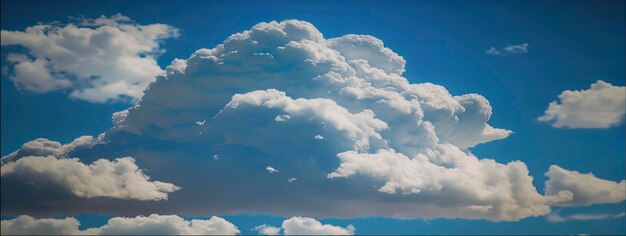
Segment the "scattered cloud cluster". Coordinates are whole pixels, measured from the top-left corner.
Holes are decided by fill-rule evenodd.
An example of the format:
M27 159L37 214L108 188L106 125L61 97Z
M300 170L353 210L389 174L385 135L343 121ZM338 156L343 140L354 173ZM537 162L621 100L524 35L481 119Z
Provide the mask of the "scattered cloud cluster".
M491 55L502 55L515 54L519 54L528 53L529 43L523 43L518 45L514 45L510 44L500 49L495 48L497 47L492 47L484 52Z
M83 146L90 146L94 139L89 136L83 136L66 145L44 139L39 139L26 143L19 150L4 157L0 169L0 176L5 179L14 178L21 182L37 186L46 185L54 185L67 190L77 197L84 198L104 197L122 199L149 200L166 200L169 193L181 189L176 185L159 181L150 181L150 177L144 174L142 170L136 165L135 160L131 157L118 158L112 161L105 159L100 159L88 165L83 163L77 158L67 158L68 152Z
M42 93L61 90L69 91L69 97L99 103L110 101L133 101L143 96L143 91L154 78L163 71L158 65L156 59L164 50L159 46L164 39L178 37L178 29L164 24L139 25L124 15L117 14L110 17L103 16L95 19L84 19L64 25L58 23L40 24L28 27L23 31L14 31L2 30L0 39L2 47L9 46L19 46L25 48L25 52L15 50L7 55L6 59L10 66L8 78L12 80L18 89L35 93Z
M563 191L571 192L573 196L573 200L557 203L558 205L567 206L582 206L605 203L618 203L626 200L626 179L619 182L610 181L598 178L591 173L583 174L576 171L569 171L553 164L545 175L549 178L545 185L545 190L546 194L557 194Z
M309 22L288 20L280 22L259 23L249 30L231 35L222 44L210 49L199 49L187 59L176 59L146 90L140 100L128 109L113 115L114 126L88 148L69 151L68 157L78 153L89 156L127 153L143 165L185 188L168 198L167 204L129 204L113 209L107 207L114 203L104 201L80 205L82 211L132 215L153 213L166 214L177 213L211 215L230 213L258 213L284 216L327 217L380 216L402 218L463 218L508 221L549 214L553 205L577 199L575 186L564 185L543 195L536 190L526 165L521 161L500 163L493 159L476 157L469 149L477 145L508 137L513 132L487 124L493 112L489 101L479 94L451 95L444 87L429 83L411 84L403 75L406 61L373 36L349 35L327 39ZM285 234L313 232L295 229L334 229L341 234L353 234L353 229L327 226L308 218L292 218L281 226ZM14 214L31 209L33 202L3 200L2 211ZM293 176L286 182L268 174L267 162L280 167L280 175ZM52 208L42 209L47 214L69 210ZM205 157L212 155L224 158L217 162ZM315 140L318 134L324 141ZM522 49L509 49L516 53ZM3 178L3 184L11 181Z
M80 222L73 217L69 217L62 219L46 218L36 219L30 216L24 215L8 220L2 220L1 225L1 230L3 235L150 235L234 235L240 233L236 226L222 218L214 216L207 220L187 220L175 215L161 215L153 214L148 216L139 216L131 218L119 217L110 218L104 226L82 230L79 229Z
M623 123L626 112L626 86L615 86L601 80L592 84L588 90L564 90L558 97L558 101L552 101L549 105L544 115L538 118L539 121L547 122L556 128L609 128Z
M315 219L311 218L301 217L293 217L283 221L281 227L270 226L265 224L257 226L253 229L262 235L279 235L282 229L284 235L355 235L355 227L351 225L345 227L336 226L328 224L323 224Z

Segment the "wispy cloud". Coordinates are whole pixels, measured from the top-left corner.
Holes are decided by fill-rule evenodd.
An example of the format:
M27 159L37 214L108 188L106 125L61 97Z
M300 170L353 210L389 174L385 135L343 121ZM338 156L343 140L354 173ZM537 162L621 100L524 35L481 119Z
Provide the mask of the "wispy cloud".
M553 223L558 223L575 220L576 221L602 220L607 219L623 218L626 214L625 212L620 213L616 214L577 214L565 215L561 215L556 212L554 212L546 216L547 220Z
M529 51L529 43L521 43L523 44L518 44L516 45L512 44L508 44L508 45L499 49L498 49L494 46L493 46L484 52L491 55L500 55L517 54L521 54L528 53Z

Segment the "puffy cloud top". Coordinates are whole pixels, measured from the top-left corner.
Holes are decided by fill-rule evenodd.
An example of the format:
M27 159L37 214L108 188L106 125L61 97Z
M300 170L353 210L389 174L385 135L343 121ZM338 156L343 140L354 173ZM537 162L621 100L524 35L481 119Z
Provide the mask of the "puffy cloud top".
M328 224L323 224L315 219L303 217L293 217L284 221L281 226L284 231L284 235L354 235L355 231L355 226L349 225L345 228Z
M133 101L141 97L145 88L153 81L155 76L163 72L156 62L156 57L164 51L159 47L162 40L178 36L178 30L171 26L163 24L140 25L132 22L128 17L119 14L109 17L102 16L96 19L83 19L78 22L65 25L53 24L40 24L29 27L22 31L12 31L2 30L0 39L2 46L18 45L27 49L25 53L12 52L8 55L7 60L10 65L10 78L20 90L38 93L61 90L70 90L69 97L95 102L120 101Z
M621 124L624 120L626 113L626 86L616 86L598 79L598 81L590 85L590 89L584 90L564 90L558 97L560 101L554 101L550 103L544 115L538 118L539 121L548 122L554 127L559 128L567 127L572 128L607 128Z

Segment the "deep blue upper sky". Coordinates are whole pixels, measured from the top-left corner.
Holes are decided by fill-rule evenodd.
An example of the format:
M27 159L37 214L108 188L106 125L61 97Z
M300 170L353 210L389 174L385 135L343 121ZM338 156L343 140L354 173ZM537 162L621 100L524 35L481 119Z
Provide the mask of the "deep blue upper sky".
M454 95L477 93L488 98L495 112L489 123L495 127L510 129L515 132L511 137L479 146L471 150L479 156L493 158L502 163L514 160L524 160L535 179L535 184L541 193L545 178L543 174L551 164L586 173L591 171L598 177L615 181L625 179L624 125L608 129L556 129L536 120L561 91L568 89L585 89L598 79L623 87L626 77L625 56L626 2L620 1L327 1L211 1L2 1L1 28L5 30L22 30L39 22L65 21L71 16L95 17L120 13L142 24L165 23L181 29L181 38L167 40L163 47L167 50L158 60L163 69L174 58L186 58L199 48L212 48L231 34L242 31L261 21L296 19L312 22L328 39L350 33L374 35L407 60L405 76L413 83L428 82L443 85ZM67 142L81 135L97 135L110 127L110 115L129 106L122 103L96 104L70 99L62 92L35 94L17 91L3 73L1 81L2 128L1 135L1 154L6 155L27 141L41 137ZM528 233L626 233L622 219L551 223L541 217L508 223L468 220L434 220L430 221L379 219L328 220L323 223L354 224L359 234L376 233ZM239 226L243 233L250 233L248 229L262 223L278 224L280 219L267 216L231 216L226 218ZM530 43L529 53L495 57L484 52L489 48L523 43ZM562 210L561 213L619 213L625 211L622 203ZM101 222L101 217L85 216L84 227ZM2 51L3 68L7 52Z

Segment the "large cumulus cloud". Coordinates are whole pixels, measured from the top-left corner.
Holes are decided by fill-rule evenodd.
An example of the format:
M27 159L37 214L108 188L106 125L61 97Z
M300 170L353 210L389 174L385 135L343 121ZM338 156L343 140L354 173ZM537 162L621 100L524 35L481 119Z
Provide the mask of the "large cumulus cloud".
M144 96L129 109L112 114L113 127L100 137L98 144L72 152L86 160L93 160L99 156L132 156L151 172L152 177L172 181L183 188L165 202L133 204L102 199L59 210L64 200L34 210L30 203L42 200L29 197L29 202L13 199L2 203L3 214L34 211L40 214L60 212L92 212L116 214L147 214L151 213L199 215L233 213L259 213L285 216L334 217L384 216L406 218L434 218L438 217L504 220L512 220L549 214L551 204L572 199L571 192L561 191L544 196L534 187L526 165L520 161L502 163L473 155L469 149L479 144L506 138L512 131L492 127L488 122L493 110L487 99L477 94L453 96L444 87L425 82L413 84L403 77L406 61L373 36L351 35L327 39L310 23L294 20L279 22L260 23L248 30L232 35L215 48L198 50L187 59L176 59L147 89ZM267 165L281 172L267 174ZM3 199L10 194L2 191Z
M36 93L41 93L60 90L70 90L69 97L95 102L120 101L134 101L143 95L143 91L156 75L163 71L156 62L156 57L164 51L160 47L160 41L177 36L179 31L171 26L163 24L140 25L135 23L128 17L119 14L109 17L104 16L94 19L84 19L64 25L56 23L33 25L22 31L14 31L2 30L0 39L2 46L22 46L26 51L13 50L7 57L10 69L8 78L12 80L18 89Z

